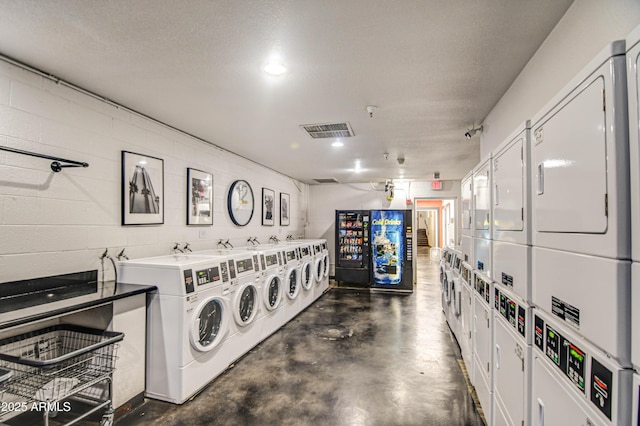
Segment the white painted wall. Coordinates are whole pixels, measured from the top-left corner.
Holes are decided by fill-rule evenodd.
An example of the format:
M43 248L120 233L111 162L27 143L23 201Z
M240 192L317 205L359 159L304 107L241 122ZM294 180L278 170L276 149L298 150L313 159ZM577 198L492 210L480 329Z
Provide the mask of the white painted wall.
M484 120L484 128L481 138L481 158L484 158L524 121L531 118L536 113L577 74L581 71L596 54L612 41L623 39L640 23L640 0L576 0L520 74L509 89Z
M37 152L89 163L89 168L68 168L59 173L50 172L50 161L0 151L0 282L101 268L99 257L106 247L114 257L123 247L130 258L169 254L173 244L189 242L194 250L215 247L218 239L228 239L236 246L245 245L248 237L255 236L264 243L273 234L283 239L289 234L303 237L308 199L308 186L257 164L167 127L7 63L0 62L0 145ZM149 226L121 226L121 150L137 152L164 159L165 180L165 224ZM186 226L186 167L195 168L212 173L214 177L214 226ZM226 196L230 185L235 179L245 179L252 185L257 207L250 224L243 228L236 227L228 217ZM275 226L261 227L260 201L262 186L274 190L279 203L279 191L291 195L291 225L285 227ZM105 278L113 279L112 265L107 260Z
M414 210L414 203L407 205L406 199L413 201L417 198L454 198L457 206L460 198L460 181L443 181L443 189L439 191L431 191L430 182L395 182L395 192L393 201L389 202L383 190L374 190L370 184L338 184L310 185L309 190L309 199L308 220L305 232L306 238L324 238L329 242L331 265L330 272L333 276L335 269L335 210L402 209L409 209ZM459 224L459 208L455 208L457 235L460 235Z

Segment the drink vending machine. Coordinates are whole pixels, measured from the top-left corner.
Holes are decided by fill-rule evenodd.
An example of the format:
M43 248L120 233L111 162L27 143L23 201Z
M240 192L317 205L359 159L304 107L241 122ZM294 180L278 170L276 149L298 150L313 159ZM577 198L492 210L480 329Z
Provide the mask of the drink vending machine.
M408 292L413 290L412 245L412 223L410 210L369 210L343 211L337 210L336 215L336 281L362 285L375 289Z

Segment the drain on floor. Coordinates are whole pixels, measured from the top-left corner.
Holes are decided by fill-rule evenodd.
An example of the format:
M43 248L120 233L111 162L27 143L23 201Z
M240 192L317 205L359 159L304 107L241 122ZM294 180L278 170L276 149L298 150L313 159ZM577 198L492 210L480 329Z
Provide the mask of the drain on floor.
M353 330L349 329L349 328L337 325L330 325L330 326L319 329L316 333L317 336L323 339L328 340L337 340L342 339L353 336Z

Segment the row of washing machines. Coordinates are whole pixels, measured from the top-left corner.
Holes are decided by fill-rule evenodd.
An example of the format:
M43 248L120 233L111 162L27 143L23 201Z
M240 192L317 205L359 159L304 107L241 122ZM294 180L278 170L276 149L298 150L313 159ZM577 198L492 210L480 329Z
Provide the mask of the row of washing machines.
M461 181L462 245L442 251L441 276L443 310L452 331L455 335L488 424L493 425L639 425L640 371L640 162L638 90L640 43L640 27L627 40L614 42L602 51L538 113L518 128Z
M187 253L123 261L118 264L118 280L122 283L149 284L157 286L158 292L152 295L147 311L146 396L178 404L185 402L260 342L268 337L318 299L329 288L329 253L326 240L294 240L271 245L260 245L243 248L218 250L206 250Z

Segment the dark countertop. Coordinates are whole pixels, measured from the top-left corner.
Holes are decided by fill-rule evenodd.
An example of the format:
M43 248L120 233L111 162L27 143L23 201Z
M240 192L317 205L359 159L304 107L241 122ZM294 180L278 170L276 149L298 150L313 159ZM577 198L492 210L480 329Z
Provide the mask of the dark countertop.
M145 293L156 291L157 287L150 285L142 285L118 283L117 287L114 292L115 281L108 281L103 283L101 282L97 284L97 291L88 294L84 294L60 300L52 301L44 293L39 303L33 303L26 307L16 306L17 309L8 312L0 313L0 330L1 330L60 315L70 313L117 300Z

